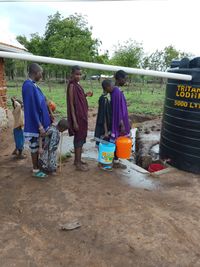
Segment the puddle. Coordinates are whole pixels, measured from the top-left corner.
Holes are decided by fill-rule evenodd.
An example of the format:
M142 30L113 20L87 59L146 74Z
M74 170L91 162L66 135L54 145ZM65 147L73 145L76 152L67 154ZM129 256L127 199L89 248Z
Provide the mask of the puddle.
M158 185L155 184L155 182L147 178L147 174L143 174L139 173L136 171L130 170L124 175L123 180L129 185L136 188L141 188L150 190L154 190L158 188Z
M127 160L123 160L124 164L128 165L126 170L118 170L118 175L121 180L122 178L122 181L130 186L138 188L148 189L149 190L153 190L157 188L159 184L155 181L151 180L147 171L143 169L138 167L134 164L131 162ZM84 146L83 151L83 158L86 158L90 160L96 160L97 162L98 154L97 150L95 147L95 141L93 140L94 134L93 132L88 132L87 142ZM63 155L72 150L73 150L73 137L69 137L68 135L63 135L61 154ZM139 168L139 171L134 168ZM60 147L59 150L60 152Z
M145 170L141 168L141 173L140 170L137 170L134 168L138 166L134 164L127 160L123 162L127 165L127 169L123 170L122 173L122 180L127 184L133 187L146 189L150 190L154 190L158 188L159 186L159 182L157 181L152 180L149 176L149 173Z

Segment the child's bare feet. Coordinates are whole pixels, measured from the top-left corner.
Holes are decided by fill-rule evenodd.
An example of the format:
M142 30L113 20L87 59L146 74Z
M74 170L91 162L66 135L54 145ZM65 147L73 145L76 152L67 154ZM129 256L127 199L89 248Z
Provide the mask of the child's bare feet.
M76 168L77 171L81 171L84 172L89 170L87 166L86 168L86 165L84 165L80 163L81 164L75 164Z
M15 149L12 153L12 155L17 155L17 149Z
M84 165L88 165L88 163L82 160L81 159L81 164Z
M18 154L20 155L17 155L17 159L22 159L20 160L26 159L26 156L22 154Z

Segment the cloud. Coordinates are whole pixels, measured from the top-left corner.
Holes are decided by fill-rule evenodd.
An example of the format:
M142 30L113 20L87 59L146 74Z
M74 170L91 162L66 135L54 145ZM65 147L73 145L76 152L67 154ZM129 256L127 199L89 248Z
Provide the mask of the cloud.
M43 3L1 3L0 6L0 18L4 17L5 19L6 17L9 24L9 30L14 33L18 35L19 34L28 36L32 33L38 32L42 34L44 33L45 27L47 21L48 15L55 12L51 9L45 7L47 6Z
M0 15L1 26L1 30L4 31L8 31L9 33L10 29L10 19L9 18L2 15Z
M89 25L93 27L93 36L100 39L103 44L102 49L107 49L112 50L113 46L118 44L118 42L122 43L130 38L139 42L142 42L146 52L151 52L157 49L162 49L166 46L171 44L182 51L191 52L197 55L199 54L198 34L199 16L199 6L198 1L190 0L144 1L114 1L64 2L51 2L41 3L37 2L11 3L0 3L0 17L3 27L7 27L9 30L17 35L22 34L28 36L32 33L38 32L43 35L48 16L54 14L57 10L65 17L76 12L87 16Z

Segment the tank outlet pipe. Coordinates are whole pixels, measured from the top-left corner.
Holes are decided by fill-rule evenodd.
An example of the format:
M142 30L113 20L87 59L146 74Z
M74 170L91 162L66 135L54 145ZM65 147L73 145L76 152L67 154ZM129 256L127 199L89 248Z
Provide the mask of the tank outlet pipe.
M143 75L152 76L171 79L188 81L192 80L192 76L190 75L173 73L169 72L164 72L152 70L147 70L134 68L119 66L108 65L96 63L86 62L82 61L72 60L57 58L38 56L30 54L17 53L0 51L0 57L3 58L7 58L21 60L30 61L40 63L44 63L60 65L69 66L79 65L81 67L85 68L101 70L108 71L114 71L123 70L128 73L131 74Z

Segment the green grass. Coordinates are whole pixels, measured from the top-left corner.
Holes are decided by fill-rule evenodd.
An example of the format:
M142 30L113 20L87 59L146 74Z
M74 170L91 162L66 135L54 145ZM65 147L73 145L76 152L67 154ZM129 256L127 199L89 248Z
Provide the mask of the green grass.
M162 86L158 84L143 85L141 84L131 84L128 88L124 87L124 93L127 99L128 107L130 113L144 114L153 115L161 115L163 108L164 97L165 91L165 85ZM50 92L47 84L42 81L39 85L47 98L55 102L57 106L56 112L58 117L66 116L66 100L65 85L57 83L51 83L52 90ZM97 108L98 104L98 99L102 92L101 85L98 81L82 81L81 83L83 87L86 92L92 90L94 94L92 98L88 98L89 107L93 108ZM7 83L8 91L8 97L15 96L21 98L21 86L22 82L16 82L10 81ZM11 103L9 100L8 102L9 106Z

